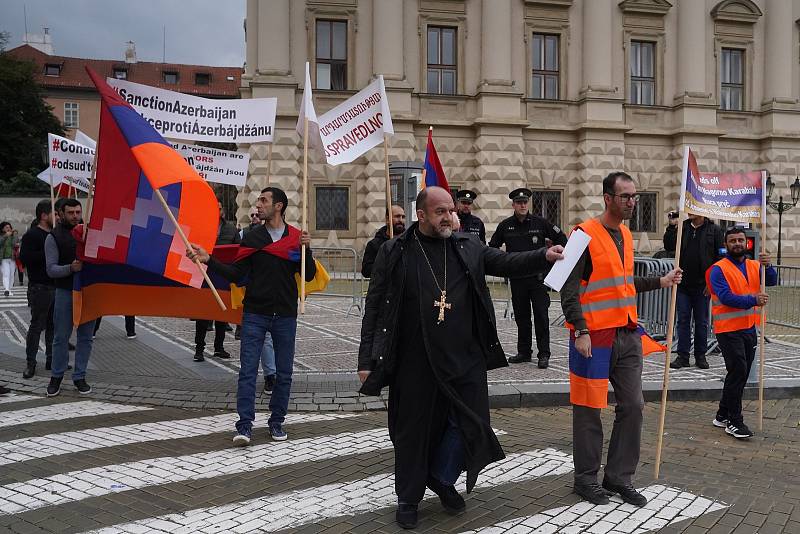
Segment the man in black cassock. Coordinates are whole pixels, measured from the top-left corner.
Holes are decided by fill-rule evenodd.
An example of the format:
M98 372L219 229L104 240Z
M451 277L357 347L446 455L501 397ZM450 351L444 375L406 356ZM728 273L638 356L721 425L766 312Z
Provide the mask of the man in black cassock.
M452 232L454 206L451 195L440 187L427 187L417 196L417 221L402 235L385 243L378 252L366 300L359 353L358 372L364 395L378 395L384 386L390 386L388 424L395 453L395 488L398 498L397 523L404 528L414 528L417 523L417 507L427 486L438 495L444 508L451 513L461 513L466 504L453 485L461 472L467 470L467 492L471 491L481 469L505 456L490 424L486 370L508 365L498 339L494 311L485 276L514 276L548 269L548 263L561 258L562 246L513 254L484 246L475 235Z

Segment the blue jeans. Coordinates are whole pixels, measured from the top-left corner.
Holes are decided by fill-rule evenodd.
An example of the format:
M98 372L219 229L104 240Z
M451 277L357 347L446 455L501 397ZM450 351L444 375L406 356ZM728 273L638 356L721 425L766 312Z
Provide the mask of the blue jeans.
M260 359L264 376L275 375L276 373L275 354L272 339L270 332L266 332L265 339Z
M452 412L448 416L447 426L441 440L436 452L430 468L430 474L440 482L445 485L454 485L465 466L464 452L464 448L460 431L454 418Z
M54 328L52 370L52 377L57 378L63 377L69 361L68 343L73 329L73 311L72 290L57 288L55 291L53 316ZM85 378L88 362L91 352L95 321L91 320L78 326L74 370L72 374L73 381Z
M240 420L235 424L238 431L251 430L255 415L256 384L259 364L266 334L270 333L274 347L276 370L276 382L271 395L269 406L271 414L267 424L283 424L287 412L291 387L297 322L295 317L270 316L245 312L242 319L240 358L240 367L237 391L237 410Z
M692 320L694 321L694 356L705 356L707 349L709 310L710 298L704 295L702 289L695 290L688 292L679 288L677 292L677 331L678 339L676 352L681 357L688 360L692 336L691 328Z

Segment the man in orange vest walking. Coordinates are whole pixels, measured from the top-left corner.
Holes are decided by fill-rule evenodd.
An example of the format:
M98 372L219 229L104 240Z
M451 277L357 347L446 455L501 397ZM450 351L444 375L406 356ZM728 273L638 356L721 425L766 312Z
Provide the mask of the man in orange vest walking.
M747 237L741 227L732 227L724 233L727 256L714 264L706 273L707 283L711 293L713 328L725 362L727 372L718 411L713 421L715 427L725 428L726 433L738 439L748 439L754 435L744 423L742 413L742 396L755 355L757 343L756 325L760 325L760 307L768 303L768 295L760 291L760 265L766 266L766 285L773 286L777 281L777 272L770 264L770 254L760 252L758 261L747 259L745 253Z
M573 406L573 424L574 492L593 504L608 504L610 495L618 493L625 502L642 507L648 500L635 490L631 481L639 460L643 409L644 403L641 384L643 341L649 341L637 323L636 294L640 292L673 286L681 281L681 270L676 269L661 277L635 277L632 233L622 222L631 218L638 197L633 179L625 172L612 172L603 181L603 195L605 210L598 218L585 221L578 226L592 238L589 244L561 291L562 306L570 331L570 399ZM603 430L600 415L602 408L607 406L608 381L613 385L616 400L615 417L602 486L597 483L603 448Z

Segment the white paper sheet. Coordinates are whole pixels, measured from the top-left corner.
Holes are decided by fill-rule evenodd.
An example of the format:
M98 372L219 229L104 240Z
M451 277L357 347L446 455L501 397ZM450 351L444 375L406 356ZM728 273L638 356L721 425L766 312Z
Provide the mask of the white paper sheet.
M571 233L563 253L564 258L555 262L551 270L544 280L544 284L556 291L560 291L581 256L588 245L591 237L579 228Z

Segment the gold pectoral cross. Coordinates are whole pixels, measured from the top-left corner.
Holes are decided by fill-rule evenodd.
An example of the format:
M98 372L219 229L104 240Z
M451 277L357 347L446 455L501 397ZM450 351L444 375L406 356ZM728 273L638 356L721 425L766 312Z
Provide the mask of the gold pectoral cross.
M446 291L442 291L441 295L439 300L435 300L433 304L434 306L439 308L439 312L437 320L437 324L442 323L445 318L445 309L450 310L453 304L446 302Z

